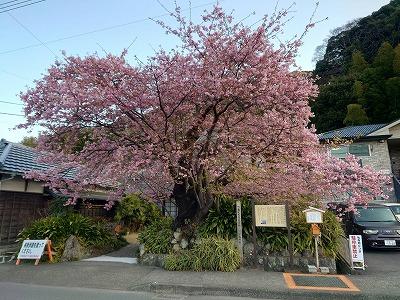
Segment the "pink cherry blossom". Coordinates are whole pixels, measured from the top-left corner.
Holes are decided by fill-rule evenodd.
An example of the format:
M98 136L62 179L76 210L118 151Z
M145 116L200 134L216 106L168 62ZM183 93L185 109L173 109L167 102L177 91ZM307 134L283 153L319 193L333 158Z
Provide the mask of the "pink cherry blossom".
M295 201L306 196L317 200L344 196L349 203L360 202L365 203L381 195L386 178L369 168L361 168L353 156L343 161L330 157L327 150L319 144L314 128L308 125L312 114L308 102L317 95L317 87L309 75L296 69L294 60L301 40L277 43L277 33L282 30L287 11L276 13L270 18L266 17L255 28L238 23L218 5L210 12L204 14L202 24L193 24L182 15L179 8L172 14L178 22L177 29L160 22L169 34L175 35L182 42L171 52L161 50L145 62L130 64L123 55L101 57L94 55L83 57L70 56L50 67L47 74L37 81L35 87L22 94L27 120L21 127L40 125L45 128L39 140L39 149L47 153L41 158L53 167L45 172L33 172L30 176L47 182L51 188L69 195L71 204L87 190L101 186L111 188L108 208L126 192L140 191L146 198L158 201L174 196L179 209L178 224L182 224L184 220L204 216L213 202L213 196L220 192L236 196L248 195L266 203L287 200Z

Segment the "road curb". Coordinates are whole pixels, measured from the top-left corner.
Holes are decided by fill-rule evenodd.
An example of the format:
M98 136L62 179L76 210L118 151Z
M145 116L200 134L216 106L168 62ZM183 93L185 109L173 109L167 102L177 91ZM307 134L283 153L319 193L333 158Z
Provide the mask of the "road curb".
M135 286L131 286L130 290L137 291L149 292L157 294L170 294L191 295L241 297L246 297L264 299L285 299L302 300L307 299L309 300L327 298L327 299L354 300L370 300L384 299L393 300L398 299L398 295L384 295L378 294L368 295L361 292L337 292L321 291L293 290L289 289L285 290L259 289L236 288L217 286L188 285L182 284L175 284L153 282L151 283Z

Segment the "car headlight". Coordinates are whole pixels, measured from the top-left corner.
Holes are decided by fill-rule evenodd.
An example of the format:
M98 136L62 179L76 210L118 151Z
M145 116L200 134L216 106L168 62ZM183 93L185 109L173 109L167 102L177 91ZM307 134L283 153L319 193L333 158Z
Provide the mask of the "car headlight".
M379 231L377 230L366 229L368 230L363 230L363 233L366 234L373 235L378 234Z

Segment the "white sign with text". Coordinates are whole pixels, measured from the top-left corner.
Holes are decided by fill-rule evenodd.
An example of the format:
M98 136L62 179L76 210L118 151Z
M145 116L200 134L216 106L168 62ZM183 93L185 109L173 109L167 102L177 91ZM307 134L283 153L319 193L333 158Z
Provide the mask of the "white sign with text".
M48 240L24 240L17 258L20 259L40 259L43 254L44 250L45 247L48 242Z
M363 252L362 237L361 235L349 235L350 256L351 257L352 267L355 269L365 269L365 265Z

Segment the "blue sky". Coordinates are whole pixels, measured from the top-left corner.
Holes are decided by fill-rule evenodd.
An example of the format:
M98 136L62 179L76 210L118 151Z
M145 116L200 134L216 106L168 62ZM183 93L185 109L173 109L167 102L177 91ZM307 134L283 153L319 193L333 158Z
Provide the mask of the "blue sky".
M136 55L143 58L153 54L155 49L161 45L166 49L172 48L176 42L164 34L164 30L147 18L154 17L168 22L172 20L165 16L165 11L156 0L116 0L112 1L98 0L49 0L5 13L0 13L0 101L20 103L18 94L33 84L33 80L39 78L60 54L63 49L70 55L84 55L96 52L103 56L103 49L114 54L118 54L135 40L129 50L128 59ZM314 66L312 60L315 47L320 45L331 29L338 27L353 19L368 15L383 5L387 4L390 0L321 0L314 20L329 18L318 24L305 38L297 62L305 70L311 70ZM245 22L257 21L260 15L272 12L276 4L276 0L224 0L219 3L228 11L234 10L234 15L240 20L255 10L256 14ZM283 39L288 39L302 32L315 7L315 0L298 0L293 9L293 18L287 25ZM37 135L37 128L30 133L24 130L12 130L13 127L23 121L23 117L0 114L0 137L17 143L23 136ZM192 0L192 19L198 17L203 10L212 7L212 0ZM16 114L21 114L22 105L0 103L0 112ZM279 0L279 7L286 8L292 4L293 0ZM175 2L168 0L158 0L169 8L173 8ZM189 0L181 0L177 3L184 9L189 7ZM0 5L10 0L0 0ZM45 43L45 48L38 40Z

